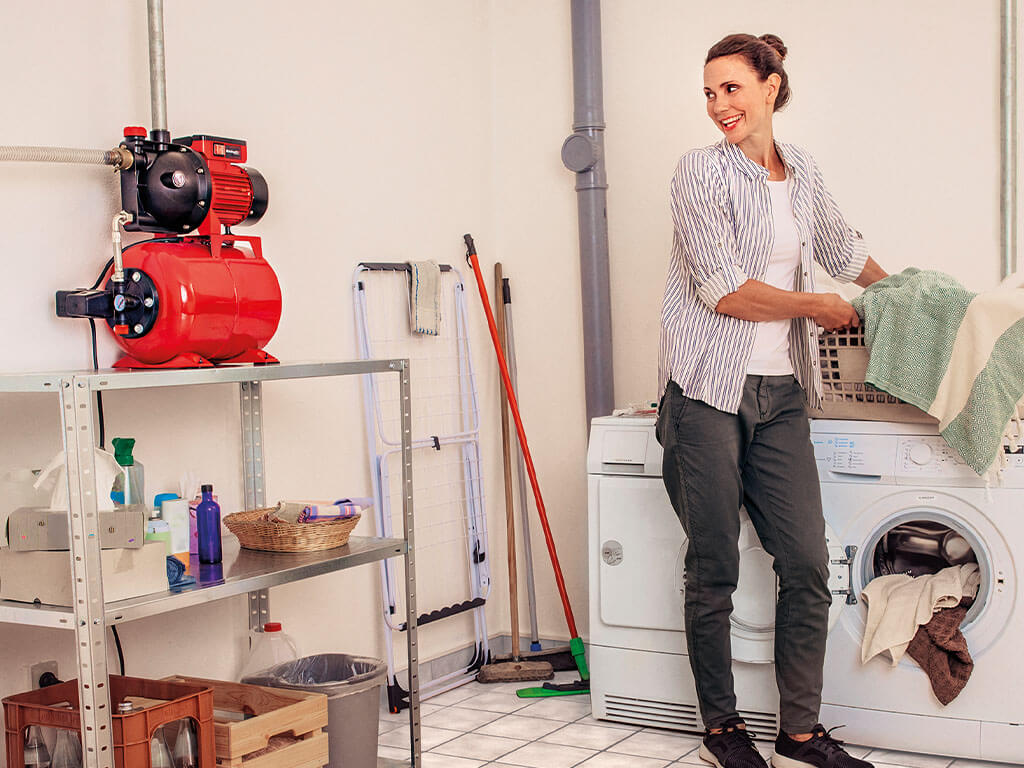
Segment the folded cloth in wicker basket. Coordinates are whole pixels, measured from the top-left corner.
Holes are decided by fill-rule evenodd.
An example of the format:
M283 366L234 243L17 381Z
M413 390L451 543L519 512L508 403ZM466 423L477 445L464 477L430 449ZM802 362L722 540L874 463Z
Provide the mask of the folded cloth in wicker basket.
M264 518L271 522L304 523L348 519L361 514L362 509L372 505L372 499L361 497L340 499L333 502L319 501L280 501L276 507L267 511Z
M868 383L914 405L938 419L941 435L980 476L999 470L1007 458L1001 447L1005 439L1014 447L1020 435L1019 410L1024 403L1024 368L1021 364L1021 351L1024 347L1024 288L1004 287L978 294L969 291L947 274L910 268L870 285L852 304L864 321L866 342L870 349L870 359L865 378Z

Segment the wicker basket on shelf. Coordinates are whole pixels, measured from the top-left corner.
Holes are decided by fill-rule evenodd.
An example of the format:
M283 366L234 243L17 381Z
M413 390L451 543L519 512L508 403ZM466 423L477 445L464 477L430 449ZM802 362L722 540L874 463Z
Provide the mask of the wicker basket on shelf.
M305 523L271 522L261 518L275 508L265 508L228 514L222 521L238 539L242 547L249 549L279 552L305 552L332 549L346 544L352 531L360 519L360 515L345 519Z

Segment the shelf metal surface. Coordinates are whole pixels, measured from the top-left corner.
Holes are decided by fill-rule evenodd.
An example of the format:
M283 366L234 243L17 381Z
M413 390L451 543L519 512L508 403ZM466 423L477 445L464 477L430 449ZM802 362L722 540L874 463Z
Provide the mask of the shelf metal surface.
M49 373L40 373L4 374L0 375L0 393L42 392L58 393L60 388L60 380L68 375L59 371Z
M363 537L351 537L344 547L319 552L297 553L262 552L242 549L234 542L225 542L223 562L215 566L200 566L196 584L109 603L105 607L106 624L116 624L296 581L404 554L407 546L404 539ZM70 607L38 605L0 600L0 622L6 622L71 629L74 625L74 615Z
M94 390L130 389L224 383L297 379L397 371L408 363L400 358L378 360L293 362L271 365L230 365L207 368L181 369L136 369L74 370L36 373L6 374L0 375L0 393L33 392L58 392L61 379L75 379Z
M92 390L131 389L223 383L232 383L312 378L399 371L406 365L406 361L397 359L379 360L326 362L295 362L270 365L230 365L213 368L132 370L107 369L96 372L88 371L75 374L76 381L85 383Z

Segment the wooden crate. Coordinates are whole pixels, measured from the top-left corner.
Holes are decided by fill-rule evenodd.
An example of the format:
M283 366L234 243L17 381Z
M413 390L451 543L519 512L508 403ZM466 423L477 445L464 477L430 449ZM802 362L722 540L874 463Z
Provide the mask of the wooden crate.
M329 764L328 735L322 730L328 723L327 697L321 694L186 677L174 676L168 680L210 687L213 693L215 747L217 768L321 768ZM245 758L253 753L266 748L274 736L290 736L299 740L266 754ZM243 720L224 717L225 712L253 716Z

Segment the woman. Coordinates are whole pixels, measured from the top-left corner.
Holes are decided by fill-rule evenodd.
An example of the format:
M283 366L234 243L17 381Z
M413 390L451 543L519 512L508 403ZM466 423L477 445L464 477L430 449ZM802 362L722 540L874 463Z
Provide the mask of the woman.
M685 625L688 651L706 731L699 756L721 768L765 768L737 711L731 670L730 617L738 573L739 508L744 505L766 551L773 556L779 583L775 639L776 676L780 694L780 728L772 761L775 768L870 768L871 764L849 756L818 722L830 596L823 514L806 408L820 404L817 326L830 330L859 325L854 308L837 294L814 294L813 261L837 279L865 286L887 275L869 256L861 235L846 225L811 156L801 148L773 141L772 117L791 97L783 62L787 50L778 36L729 35L709 50L703 71L708 115L726 138L718 144L688 152L680 161L670 187L675 233L663 306L659 374L664 389L656 433L664 448L664 483L688 539L685 580Z

